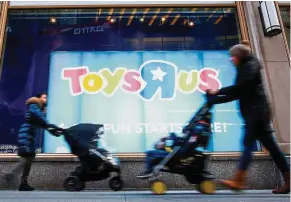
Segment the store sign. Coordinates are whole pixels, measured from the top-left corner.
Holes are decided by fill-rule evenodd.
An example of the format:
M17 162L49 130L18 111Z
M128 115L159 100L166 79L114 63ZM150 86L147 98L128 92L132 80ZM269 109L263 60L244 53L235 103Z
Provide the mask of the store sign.
M104 124L106 143L117 152L144 152L148 149L160 138L171 132L181 133L183 127L187 122L205 102L205 90L209 88L215 89L230 85L234 82L236 71L229 59L229 51L106 51L68 52L55 52L51 53L49 84L49 98L47 116L50 122L66 128L79 123L91 123ZM213 139L209 146L209 151L241 151L241 146L240 142L243 123L238 112L237 104L234 102L215 106L214 119L212 123ZM66 143L62 137L58 138L46 133L45 138L45 152L49 153L64 152L70 152Z
M94 32L102 32L104 31L104 27L102 26L92 26L88 27L80 28L75 28L74 31L74 35L85 34L91 33Z
M107 96L113 96L116 90L122 89L125 92L138 94L142 99L151 100L157 96L158 91L161 91L159 96L161 100L171 100L176 98L176 92L179 91L183 93L193 93L196 91L205 92L207 88L214 89L218 89L222 86L219 80L219 72L213 68L194 69L189 71L182 70L178 72L178 68L175 64L165 60L150 60L143 63L138 70L116 67L112 73L108 67L97 72L91 72L87 66L77 67L63 68L62 73L62 79L68 81L70 92L73 96L82 95L83 93L94 94L101 92Z

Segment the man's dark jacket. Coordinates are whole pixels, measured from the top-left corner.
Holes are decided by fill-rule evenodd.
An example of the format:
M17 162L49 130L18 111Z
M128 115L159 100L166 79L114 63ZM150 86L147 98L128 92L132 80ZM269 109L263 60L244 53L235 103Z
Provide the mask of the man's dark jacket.
M220 89L218 94L219 98L214 101L216 104L228 102L238 99L241 113L243 117L247 122L253 120L260 119L263 115L265 118L270 116L270 110L268 101L263 82L261 71L262 66L258 59L254 55L250 55L240 61L240 64L237 69L237 75L236 80L234 85Z

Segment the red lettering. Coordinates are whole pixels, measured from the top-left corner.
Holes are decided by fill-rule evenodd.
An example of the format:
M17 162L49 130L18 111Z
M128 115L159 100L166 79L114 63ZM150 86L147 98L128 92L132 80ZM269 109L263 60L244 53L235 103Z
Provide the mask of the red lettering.
M141 82L136 78L139 77L140 77L140 73L136 71L127 71L127 72L124 76L124 81L127 83L122 85L123 89L130 92L134 92L138 91L141 87Z
M65 80L69 80L69 85L70 91L72 95L78 95L83 92L80 84L80 76L87 74L88 70L88 67L83 66L85 67L69 68L64 68L62 71L62 79Z
M214 69L209 68L205 68L200 71L200 75L199 90L206 93L207 89L211 89L215 90L220 88L221 87L221 83L218 78L219 72Z

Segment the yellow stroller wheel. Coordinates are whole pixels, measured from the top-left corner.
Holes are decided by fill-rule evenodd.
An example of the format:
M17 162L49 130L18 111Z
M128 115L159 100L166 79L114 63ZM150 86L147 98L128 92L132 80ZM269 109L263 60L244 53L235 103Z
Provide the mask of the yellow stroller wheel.
M215 183L211 180L204 180L206 181L202 181L198 186L198 189L201 193L206 194L214 194L216 191L216 187Z
M165 194L165 193L167 190L167 186L163 181L159 180L154 180L151 184L151 189L153 193L157 195L161 195Z

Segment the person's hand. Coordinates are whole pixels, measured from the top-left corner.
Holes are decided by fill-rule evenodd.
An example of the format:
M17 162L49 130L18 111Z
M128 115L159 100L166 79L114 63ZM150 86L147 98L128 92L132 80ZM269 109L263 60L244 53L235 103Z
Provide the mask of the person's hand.
M158 142L156 145L156 149L163 149L165 145L164 142Z
M58 137L63 133L63 129L59 127L57 127L57 126L53 124L49 124L47 128L48 131L53 135Z
M51 131L49 130L55 130L59 128L59 127L53 124L48 124L47 126L47 130Z
M59 129L55 131L54 134L57 138L58 137L62 135L63 134L63 130L59 130Z
M207 94L212 95L217 95L219 92L219 90L208 89L207 92Z

